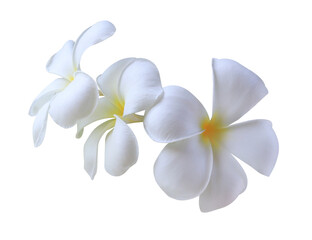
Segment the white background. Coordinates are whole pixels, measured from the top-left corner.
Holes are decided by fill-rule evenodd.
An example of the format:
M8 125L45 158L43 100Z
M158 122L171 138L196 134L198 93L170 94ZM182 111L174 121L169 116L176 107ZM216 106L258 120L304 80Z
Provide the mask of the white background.
M1 128L0 191L0 239L283 239L311 239L311 198L312 169L311 147L312 27L312 8L308 1L137 1L77 1L29 1L0 1L0 14ZM270 177L263 176L244 164L249 181L247 189L234 203L225 208L209 213L201 213L198 206L198 199L179 201L167 197L156 184L152 171L154 162L164 145L153 142L146 134L141 123L131 125L140 145L140 155L137 164L121 177L111 177L103 169L104 141L100 142L99 169L93 182L83 169L82 149L87 136L96 125L87 128L82 139L75 139L75 128L66 130L59 127L49 118L45 141L39 148L33 148L32 133L33 118L27 115L29 107L39 92L56 77L44 71L46 62L69 39L75 40L84 29L101 20L110 20L118 29L113 37L87 50L82 59L81 65L83 70L95 78L114 62L124 57L146 57L159 67L163 85L180 85L194 93L207 109L211 109L211 58L232 58L260 75L270 92L259 104L240 120L262 118L271 120L280 142L280 152L276 166Z

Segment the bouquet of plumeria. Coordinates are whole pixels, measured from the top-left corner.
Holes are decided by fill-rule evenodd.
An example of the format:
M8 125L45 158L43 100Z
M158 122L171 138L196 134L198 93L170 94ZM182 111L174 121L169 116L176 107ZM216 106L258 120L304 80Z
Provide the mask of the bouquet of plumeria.
M262 80L254 73L235 61L227 59L212 59L213 79L213 110L210 118L202 103L189 91L179 86L162 87L159 71L150 60L139 58L127 58L115 62L94 80L80 68L81 57L86 49L112 36L115 31L114 25L107 21L101 21L85 30L76 41L69 40L47 63L47 71L60 76L46 87L37 97L30 107L29 114L35 117L33 128L33 138L35 147L41 146L45 136L48 114L60 127L67 128L77 126L77 139L82 136L84 127L98 120L104 120L89 136L84 146L84 168L93 180L97 170L98 142L107 131L105 142L105 168L108 173L115 176L123 175L138 159L138 143L134 134L127 124L142 122L147 133L155 142L167 143L154 164L154 176L161 189L170 197L181 200L185 200L199 197L199 204L201 211L206 212L224 207L231 203L247 188L247 176L234 156L245 162L261 174L269 176L276 162L279 148L277 138L269 120L256 120L234 123L239 119L260 101L268 92ZM144 115L137 114L142 111Z

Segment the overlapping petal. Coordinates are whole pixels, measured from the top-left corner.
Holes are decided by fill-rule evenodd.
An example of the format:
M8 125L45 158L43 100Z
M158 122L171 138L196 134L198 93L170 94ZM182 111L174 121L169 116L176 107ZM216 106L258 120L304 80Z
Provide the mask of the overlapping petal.
M31 116L35 116L42 107L44 105L48 102L53 98L55 94L63 90L70 82L69 80L62 78L60 78L55 80L46 87L37 97L32 104L29 111L29 115Z
M120 80L119 87L119 92L124 100L125 103L123 116L134 113L150 108L159 97L161 97L163 92L161 84L160 77L157 67L150 61L145 59L137 59L129 65L124 71Z
M207 112L197 98L184 88L175 86L164 87L164 95L151 109L146 112L144 122L145 130L152 139L158 142L172 142L188 138L202 132L201 124L203 120L208 118Z
M106 138L105 145L105 168L108 173L114 176L119 176L126 172L132 165L136 163L139 154L138 145L136 138L132 131L126 123L121 120L118 116L114 116L116 117L116 123L114 129L110 132L108 134Z
M122 113L119 108L114 105L108 98L104 97L100 98L93 112L85 118L82 119L77 122L77 132L76 137L79 138L82 136L84 127L98 120L106 118L113 118L115 114L118 115L122 115Z
M222 117L223 124L226 126L237 120L247 112L263 98L268 92L262 80L254 73L240 64L232 60L226 59L213 59L212 65L213 69L214 79L213 111L213 116L217 115Z
M98 99L98 90L96 85L94 81L91 77L86 74L82 72L77 72L75 75L75 80L68 85L62 92L58 93L52 101L51 100L50 110L49 112L54 121L59 125L65 128L71 127L76 124L77 121L87 116L92 113L97 103Z
M56 74L63 77L68 79L69 78L73 76L75 69L73 63L73 59L72 61L73 55L74 41L70 40L68 40L58 52L51 57L46 66L47 71L51 73Z
M46 104L42 106L35 119L33 126L33 136L34 146L37 147L41 145L43 141L45 136L46 130L47 121L48 117L49 103L46 103Z
M88 138L84 146L84 168L91 178L92 180L96 174L97 168L98 146L98 145L101 138L105 132L113 127L115 123L115 119L113 119L107 121L103 123L93 130L93 131Z
M213 159L214 157L213 167L210 180L208 185L204 192L200 195L199 202L200 207L201 211L206 212L215 210L226 206L231 203L246 189L247 185L247 179L246 175L244 171L240 165L234 158L230 153L223 149L219 151L213 151Z
M123 73L128 66L136 60L135 58L127 58L118 61L110 66L109 68L104 71L104 73L99 76L98 75L97 81L98 85L102 92L104 96L109 98L113 103L116 103L116 105L120 105L124 103L124 99L122 97L119 92L119 88L120 80L121 78Z
M199 135L180 141L167 144L160 154L154 166L154 173L156 181L163 191L169 196L176 199L183 200L190 199L199 196L204 190L209 182L211 171L213 167L213 163L212 152L210 144L205 145L202 143Z
M123 111L123 116L144 110L152 106L157 99L162 95L162 87L158 70L154 64L148 60L144 59L127 58L119 61L110 66L104 73L97 78L98 84L104 95L111 99L116 105L121 107Z
M87 48L100 42L103 41L113 35L116 30L113 24L107 21L100 21L87 29L83 32L77 40L73 51L73 62L76 69L79 69L80 60L82 55Z
M279 149L278 142L276 135L273 129L270 121L266 120L254 120L230 126L227 131L226 136L224 139L223 144L229 151L242 160L251 166L256 170L262 174L269 176L275 165L277 158Z

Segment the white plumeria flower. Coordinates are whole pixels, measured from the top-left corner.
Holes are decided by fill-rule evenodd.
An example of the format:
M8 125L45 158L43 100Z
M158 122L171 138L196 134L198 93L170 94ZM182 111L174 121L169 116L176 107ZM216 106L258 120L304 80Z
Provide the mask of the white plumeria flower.
M91 133L84 146L84 168L93 180L97 170L97 161L98 145L99 141L105 132L113 128L106 136L105 147L105 168L108 173L114 176L119 176L126 172L138 160L138 144L135 136L131 129L127 125L128 123L143 122L143 116L134 114L148 109L161 97L163 93L158 70L154 64L148 60L144 59L127 58L119 61L110 66L104 73L97 78L98 85L105 97L100 98L97 106L94 112L86 118L78 122L77 137L81 136L83 132L83 128L89 124L100 119L111 118L111 119L101 124Z
M173 198L182 200L189 199L199 196L199 203L201 211L205 212L224 207L234 201L240 193L244 191L247 185L247 179L244 171L233 155L237 157L252 167L260 173L269 176L276 162L278 153L278 141L271 124L268 120L256 120L230 125L246 113L264 97L268 92L262 80L255 74L235 61L225 59L219 60L213 59L214 92L213 97L213 112L211 120L204 107L190 92L183 88L174 86L164 88L164 95L158 103L145 114L144 125L149 136L155 141L168 143L160 154L154 166L154 173L157 183L166 194Z
M95 81L88 75L80 71L80 60L83 53L87 48L104 40L114 34L115 30L114 25L107 21L101 21L86 29L75 42L71 40L67 41L64 45L48 62L46 68L48 72L59 75L61 78L56 79L41 92L31 105L29 112L30 116L36 116L33 127L33 137L35 147L41 145L45 135L48 113L56 123L62 127L67 128L74 126L78 120L87 117L94 109L98 100L98 90Z

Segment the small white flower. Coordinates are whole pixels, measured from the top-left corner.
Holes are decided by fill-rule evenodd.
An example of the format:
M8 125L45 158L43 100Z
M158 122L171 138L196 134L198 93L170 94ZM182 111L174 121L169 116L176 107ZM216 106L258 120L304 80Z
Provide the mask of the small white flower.
M138 144L135 136L126 123L142 122L144 117L135 113L148 109L161 97L163 93L158 70L153 63L145 59L128 58L119 61L110 66L104 73L97 78L98 85L105 97L100 98L97 106L94 112L86 118L77 123L77 137L81 136L83 132L83 128L94 121L106 118L112 118L101 124L91 133L84 146L84 167L92 180L96 174L97 166L97 159L98 145L99 141L105 132L113 128L106 136L105 147L105 168L108 173L115 176L121 175L129 169L138 159Z
M145 114L144 125L149 136L155 141L168 143L160 154L154 166L154 175L158 184L166 194L173 198L182 200L189 199L199 196L200 209L205 212L224 207L234 201L238 195L244 191L247 185L247 179L244 171L233 155L248 164L260 173L269 176L275 164L278 153L278 141L271 124L268 120L256 120L230 125L246 113L267 94L267 90L261 79L255 74L235 61L224 59L220 60L214 59L212 63L214 78L213 112L211 120L202 105L191 93L181 87L173 86L164 88L164 95L158 103Z
M95 81L88 75L80 71L80 60L83 53L87 48L104 40L114 34L115 28L109 21L101 21L86 29L75 42L71 40L67 41L64 45L48 62L46 68L48 72L59 75L61 78L56 79L41 92L31 105L29 112L30 116L36 116L33 127L33 134L34 144L36 147L40 145L44 139L48 114L49 113L55 122L62 127L67 128L74 126L78 120L88 116L94 109L98 100L98 90Z

